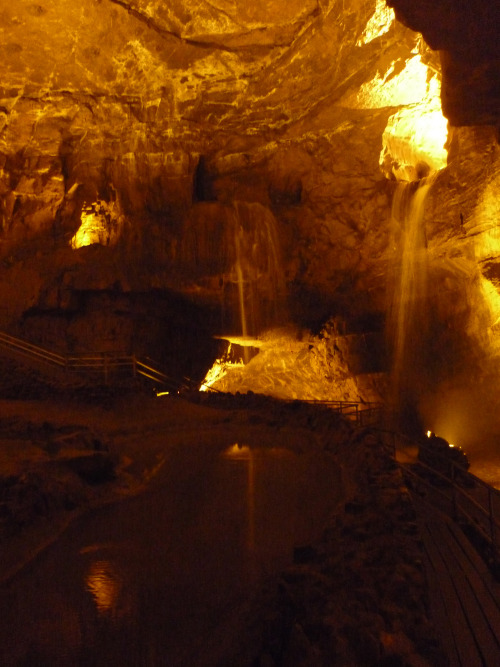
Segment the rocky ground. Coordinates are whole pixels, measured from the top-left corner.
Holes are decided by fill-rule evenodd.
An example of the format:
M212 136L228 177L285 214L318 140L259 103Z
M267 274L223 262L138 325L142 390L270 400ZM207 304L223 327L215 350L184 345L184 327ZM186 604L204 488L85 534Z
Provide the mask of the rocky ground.
M204 395L158 398L125 386L119 391L76 384L61 386L15 364L4 363L0 389L0 564L2 581L12 576L75 517L100 503L114 502L141 491L162 464L166 455L154 434L167 433L171 444L180 442L194 426L214 433L214 440L232 442L235 432L257 432L263 447L274 442L278 431L294 450L326 449L337 459L343 470L345 499L326 526L320 542L297 547L293 563L254 603L239 655L231 657L230 665L278 666L438 665L445 664L429 619L426 583L422 563L423 553L411 501L400 472L375 431L359 430L326 408L294 402L284 402L254 395Z

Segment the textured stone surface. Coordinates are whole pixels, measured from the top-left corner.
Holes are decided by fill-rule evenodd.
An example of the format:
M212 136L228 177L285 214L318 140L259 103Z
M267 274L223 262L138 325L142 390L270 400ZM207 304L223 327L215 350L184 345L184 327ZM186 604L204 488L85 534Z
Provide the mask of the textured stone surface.
M452 0L424 0L417 2L410 0L388 0L387 4L395 8L398 19L414 30L421 32L432 49L440 50L443 76L443 109L453 125L476 125L485 124L498 125L500 118L500 44L498 38L498 23L500 12L500 3L496 0L475 0L465 3L457 3Z
M380 0L259 1L247 6L230 1L196 2L85 0L71 7L61 0L21 1L1 8L0 45L3 65L0 88L0 324L39 341L79 350L142 347L166 359L165 348L183 347L182 356L191 358L195 337L232 333L242 324L242 293L253 334L271 324L277 313L301 327L318 330L333 315L343 318L351 329L358 321L382 323L387 306L400 231L391 222L391 202L398 177L417 178L438 165L418 131L418 122L430 127L439 113L439 75L443 67L445 111L454 124L494 124L496 43L491 37L492 11L477 1L466 8L444 3L392 1L405 28ZM449 140L450 158L427 203L426 223L429 247L443 266L434 273L439 296L436 351L442 336L485 343L495 319L484 296L483 274L496 295L496 255L463 239L463 233L477 237L475 216L480 216L483 244L491 248L495 216L492 202L498 162L495 132L487 127L456 132ZM253 260L243 268L236 249L237 235ZM141 325L143 295L147 295L148 327ZM280 270L279 287L269 271L271 259ZM440 59L412 29L421 30ZM436 135L434 147L442 153L443 134ZM273 244L264 245L272 222Z

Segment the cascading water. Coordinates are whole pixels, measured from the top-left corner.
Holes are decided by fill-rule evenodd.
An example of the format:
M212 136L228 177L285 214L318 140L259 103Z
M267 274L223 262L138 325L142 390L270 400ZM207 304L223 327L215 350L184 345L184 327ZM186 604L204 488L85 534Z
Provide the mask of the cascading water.
M227 232L234 237L227 240L233 245L234 263L228 279L237 285L241 331L242 337L255 336L264 325L275 322L283 290L283 273L280 260L279 243L275 218L270 212L259 204L242 202L235 202L233 206L233 218Z
M270 211L259 203L245 202L235 202L229 207L217 203L197 206L197 216L192 218L186 226L180 247L179 258L189 280L193 281L199 291L205 289L219 294L221 309L221 336L251 338L279 321L285 294L283 272L280 256L280 247L276 220Z
M425 229L423 221L426 199L434 181L434 177L430 177L415 183L400 183L393 199L392 216L394 228L398 231L397 252L393 282L394 290L389 313L389 338L393 356L392 367L392 406L398 426L406 430L419 427L416 408L428 365L428 345L430 318L429 307L429 273L428 256Z

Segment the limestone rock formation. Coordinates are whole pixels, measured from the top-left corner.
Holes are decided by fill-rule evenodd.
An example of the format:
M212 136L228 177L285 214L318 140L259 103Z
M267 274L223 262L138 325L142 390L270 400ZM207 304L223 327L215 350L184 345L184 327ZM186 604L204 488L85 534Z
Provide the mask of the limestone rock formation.
M432 355L448 359L439 376L449 377L450 355L463 372L472 353L489 356L498 314L495 186L498 176L498 46L494 29L497 3L478 0L464 8L447 1L411 3L404 0L270 0L247 3L218 1L86 0L70 5L59 0L21 1L0 8L0 47L3 65L0 88L0 325L36 342L67 350L144 350L177 372L203 376L217 352L211 336L262 335L269 326L289 324L317 335L332 316L342 319L347 334L381 335L399 261L398 250L406 223L392 219L391 207L398 180L417 180L434 171L440 172L425 206L424 220L435 293L426 307L436 314L432 324Z
M454 125L498 125L500 96L500 46L498 38L498 21L500 6L499 0L473 0L459 6L452 0L426 0L416 3L409 0L388 0L388 5L395 8L398 19L414 30L420 31L432 49L440 51L443 77L442 101L445 114Z

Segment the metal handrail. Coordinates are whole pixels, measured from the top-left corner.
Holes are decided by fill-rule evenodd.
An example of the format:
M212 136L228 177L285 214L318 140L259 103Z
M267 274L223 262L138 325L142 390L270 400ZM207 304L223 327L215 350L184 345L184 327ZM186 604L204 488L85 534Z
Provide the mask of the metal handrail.
M23 340L9 335L2 332L0 332L0 344L15 350L16 352L24 353L28 356L34 356L46 360L47 362L62 366L65 365L65 357L56 353L47 350Z
M67 371L79 373L98 373L103 375L106 383L108 383L110 375L119 370L129 371L132 377L141 376L163 385L175 385L175 381L167 376L164 372L140 360L134 355L129 355L122 353L104 352L100 354L83 354L61 355L0 331L0 346L26 357L39 362L44 362L52 366L57 366Z
M323 405L330 408L348 418L353 418L357 426L365 426L379 420L385 409L383 404L379 402L365 402L361 403L354 401L331 400L311 399L300 400L301 403L319 405ZM290 403L297 399L289 399Z
M478 477L461 467L457 462L450 460L414 439L394 432L384 431L391 436L393 453L395 460L398 449L398 440L406 440L406 445L431 450L434 457L443 461L449 467L450 475L445 475L441 471L417 459L418 467L403 463L398 463L405 474L444 498L450 503L453 517L457 520L461 520L476 531L488 545L491 552L492 560L497 565L500 561L500 522L496 516L500 510L500 491ZM484 489L486 497L482 502L477 494L473 495L466 489ZM436 485L436 480L445 483L448 489L448 493ZM423 476L422 472L430 473L430 480Z

